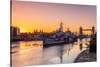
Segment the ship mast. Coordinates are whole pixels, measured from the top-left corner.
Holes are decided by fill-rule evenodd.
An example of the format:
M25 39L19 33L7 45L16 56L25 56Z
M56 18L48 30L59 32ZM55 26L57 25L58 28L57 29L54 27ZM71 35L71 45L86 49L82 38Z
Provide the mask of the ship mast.
M63 23L61 21L59 31L62 32L63 32Z

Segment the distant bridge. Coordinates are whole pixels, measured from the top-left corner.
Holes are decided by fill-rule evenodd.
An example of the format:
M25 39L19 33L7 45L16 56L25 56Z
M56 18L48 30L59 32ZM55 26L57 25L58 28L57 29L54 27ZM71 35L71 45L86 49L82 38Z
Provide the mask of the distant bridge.
M90 31L92 36L93 35L95 34L95 27L94 26L90 29L83 29L81 26L79 29L79 38L83 38L84 35L83 31Z
M81 35L83 35L83 31L90 31L92 36L94 33L95 35L95 27L93 27L90 29L84 29L81 27L80 26L79 33Z

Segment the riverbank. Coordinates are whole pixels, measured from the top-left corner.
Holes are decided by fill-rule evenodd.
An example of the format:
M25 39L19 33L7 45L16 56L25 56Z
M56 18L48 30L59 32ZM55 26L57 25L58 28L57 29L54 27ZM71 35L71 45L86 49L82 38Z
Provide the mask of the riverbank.
M89 49L88 49L86 50L85 50L81 53L79 55L75 60L74 63L81 62L92 62L96 61L96 53L92 52L90 54Z

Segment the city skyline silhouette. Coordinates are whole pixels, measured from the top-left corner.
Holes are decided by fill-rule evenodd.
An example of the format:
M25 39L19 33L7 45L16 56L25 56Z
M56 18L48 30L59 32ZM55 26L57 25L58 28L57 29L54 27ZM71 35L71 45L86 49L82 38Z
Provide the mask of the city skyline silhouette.
M12 1L12 24L10 25L14 26L19 27L21 32L33 32L35 30L43 30L45 32L50 32L55 31L58 27L59 29L59 25L61 21L64 25L63 26L64 31L68 30L67 29L67 28L71 28L69 29L74 32L78 32L80 26L84 27L85 28L91 28L93 26L97 27L96 26L96 6L80 5L63 4L61 4L48 3L34 2L35 3L31 2L17 1L16 1Z

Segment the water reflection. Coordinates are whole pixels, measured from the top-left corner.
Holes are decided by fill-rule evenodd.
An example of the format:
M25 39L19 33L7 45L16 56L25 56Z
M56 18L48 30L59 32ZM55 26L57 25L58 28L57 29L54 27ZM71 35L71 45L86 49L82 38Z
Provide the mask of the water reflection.
M43 48L42 43L42 41L29 41L25 42L21 41L16 43L12 43L12 46L17 45L17 47L13 48L12 47L12 52L16 51L16 52L11 54L12 56L12 66L14 67L18 67L28 65L33 65L46 64L50 64L65 63L72 63L76 57L77 57L79 53L86 49L87 46L89 46L85 43L88 43L88 39L87 42L84 38L84 40L80 40L82 41L78 40L78 41L73 43L74 44L66 44L62 46L54 46L46 48Z

